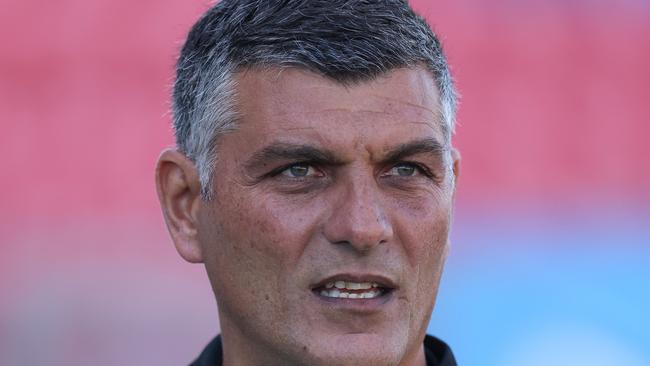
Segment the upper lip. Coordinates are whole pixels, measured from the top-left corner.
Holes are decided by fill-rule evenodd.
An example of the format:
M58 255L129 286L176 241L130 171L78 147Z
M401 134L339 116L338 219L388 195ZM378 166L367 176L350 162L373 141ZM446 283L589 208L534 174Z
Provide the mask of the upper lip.
M311 286L312 289L323 287L328 283L339 281L353 282L364 283L377 283L380 287L392 289L396 289L397 287L396 282L387 276L374 274L350 273L341 273L339 274L332 275L323 279Z

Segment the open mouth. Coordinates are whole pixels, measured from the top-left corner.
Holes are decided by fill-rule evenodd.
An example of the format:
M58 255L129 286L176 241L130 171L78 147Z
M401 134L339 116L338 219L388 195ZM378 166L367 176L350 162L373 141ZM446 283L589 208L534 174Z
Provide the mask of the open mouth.
M356 282L341 280L336 280L324 284L313 289L315 293L322 297L334 299L369 299L378 298L386 295L394 289L378 282Z

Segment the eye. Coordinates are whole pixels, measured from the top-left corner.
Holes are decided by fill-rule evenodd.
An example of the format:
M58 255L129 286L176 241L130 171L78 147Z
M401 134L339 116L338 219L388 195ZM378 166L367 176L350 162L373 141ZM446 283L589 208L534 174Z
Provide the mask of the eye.
M392 176L405 177L415 176L421 174L421 170L417 165L410 163L401 163L394 166L390 169L386 175Z
M292 165L285 169L281 173L282 175L293 178L301 178L308 177L316 175L317 171L311 165L304 163L298 163Z

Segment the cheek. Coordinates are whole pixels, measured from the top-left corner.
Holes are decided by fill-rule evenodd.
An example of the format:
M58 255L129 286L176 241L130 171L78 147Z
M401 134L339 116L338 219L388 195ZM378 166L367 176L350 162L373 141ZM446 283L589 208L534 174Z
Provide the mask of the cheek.
M303 205L285 197L273 197L263 192L259 193L243 191L244 192L229 192L228 197L237 197L237 199L221 199L215 210L215 221L219 223L220 232L218 236L222 242L218 246L225 246L232 256L239 258L244 257L249 262L254 261L257 266L270 266L279 272L278 265L288 265L296 263L317 229L318 215L317 204ZM227 212L228 216L221 214Z
M407 202L396 202L393 212L393 220L397 235L405 251L411 266L420 270L431 272L439 269L441 260L444 256L447 244L450 223L451 201L447 196L432 194L415 201Z
M301 253L311 240L319 228L319 219L321 211L317 202L302 202L298 199L284 196L265 196L260 198L248 213L249 217L256 217L256 224L258 224L259 235L273 239L269 251L281 251L285 259L298 260Z
M408 270L409 286L406 292L407 305L410 310L409 321L411 330L415 333L424 333L432 310L434 306L446 254L450 219L450 200L435 199L431 196L408 205L397 206L394 211L398 238L405 253L405 258L408 262Z

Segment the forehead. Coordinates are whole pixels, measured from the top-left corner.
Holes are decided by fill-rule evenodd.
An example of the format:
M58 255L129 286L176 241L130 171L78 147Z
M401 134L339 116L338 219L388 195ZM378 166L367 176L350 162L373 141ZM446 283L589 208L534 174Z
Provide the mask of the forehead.
M316 74L295 68L273 69L247 69L236 74L237 107L240 121L236 134L244 134L250 137L254 136L258 144L279 139L289 142L304 143L305 138L332 145L349 143L364 144L372 142L376 145L388 144L390 140L433 138L445 144L445 137L440 110L439 92L431 75L425 68L397 69L375 79L347 86Z

